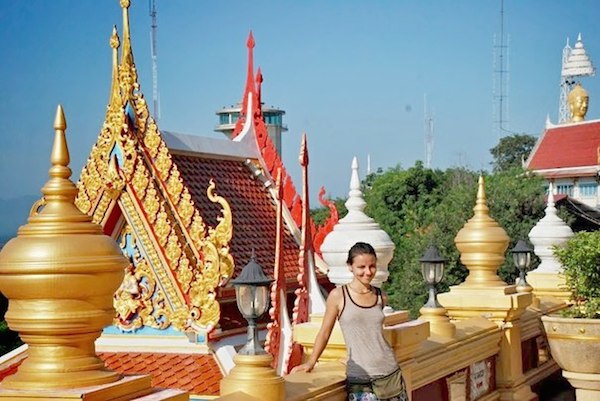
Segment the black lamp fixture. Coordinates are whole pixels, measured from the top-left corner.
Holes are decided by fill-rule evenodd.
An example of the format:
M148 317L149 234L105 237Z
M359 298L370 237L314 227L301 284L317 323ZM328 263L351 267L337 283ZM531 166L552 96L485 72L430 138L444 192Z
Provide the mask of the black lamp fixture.
M421 266L422 275L429 288L429 298L427 302L424 306L426 308L440 308L442 307L437 300L437 294L435 286L437 284L442 280L444 272L445 264L447 260L440 255L438 249L432 244L426 251L423 257L419 259Z
M237 306L243 316L248 321L247 338L247 343L238 353L242 355L260 355L266 353L258 341L258 334L256 328L258 318L265 313L269 306L270 294L270 285L273 280L264 275L263 268L255 261L254 250L251 258L247 265L243 268L239 276L230 282L234 285L236 296Z
M523 289L521 290L531 289L532 287L527 283L526 278L527 269L528 269L531 263L531 255L533 250L530 248L524 240L519 240L515 246L511 251L513 259L515 265L519 271L519 278L517 284L517 289Z

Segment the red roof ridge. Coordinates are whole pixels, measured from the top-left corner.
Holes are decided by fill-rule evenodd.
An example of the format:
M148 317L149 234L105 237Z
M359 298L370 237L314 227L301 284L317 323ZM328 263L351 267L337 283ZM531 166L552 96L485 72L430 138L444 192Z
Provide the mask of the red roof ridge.
M262 115L260 93L260 86L263 78L260 68L255 80L253 68L253 50L255 43L250 31L248 42L248 68L246 84L242 101L242 107L239 118L232 134L233 139L239 141L249 141L253 136L255 145L258 149L261 163L272 183L280 168L283 191L283 197L285 205L298 229L302 228L302 201L294 185L291 177L288 173L269 135ZM319 237L323 237L331 231L334 224L327 224L316 229L319 233ZM312 218L309 218L310 224L314 225ZM320 246L314 248L319 253ZM334 217L336 224L338 219Z

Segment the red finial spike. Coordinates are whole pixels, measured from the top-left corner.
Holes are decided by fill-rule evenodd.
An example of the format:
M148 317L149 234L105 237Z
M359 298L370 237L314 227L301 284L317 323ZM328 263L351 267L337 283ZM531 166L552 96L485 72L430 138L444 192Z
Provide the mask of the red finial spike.
M255 43L251 30L247 41L248 53L248 63L247 78L246 87L244 93L244 98L242 99L242 103L243 107L241 112L242 114L246 113L247 109L248 95L251 93L256 95L256 90L254 82L253 52L253 50ZM254 109L257 105L253 105Z
M301 146L299 158L300 165L304 167L308 165L309 162L307 144L306 133L303 133L301 142Z
M252 30L250 30L249 35L247 41L247 46L249 49L253 49L255 45L255 42L253 37Z
M263 77L260 66L257 71L256 78L256 82L259 87L259 88L263 81Z
M259 67L257 72L255 81L256 83L257 94L258 104L257 106L259 106L258 109L260 112L262 109L262 103L261 88L263 80L263 76L260 67Z

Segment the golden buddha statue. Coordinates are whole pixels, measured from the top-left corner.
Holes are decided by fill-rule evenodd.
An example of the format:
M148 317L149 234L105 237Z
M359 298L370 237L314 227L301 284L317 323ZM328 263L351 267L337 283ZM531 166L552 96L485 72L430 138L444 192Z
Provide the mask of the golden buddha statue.
M585 89L578 82L573 89L568 95L568 101L569 107L571 114L571 122L579 122L584 121L588 108L589 97Z

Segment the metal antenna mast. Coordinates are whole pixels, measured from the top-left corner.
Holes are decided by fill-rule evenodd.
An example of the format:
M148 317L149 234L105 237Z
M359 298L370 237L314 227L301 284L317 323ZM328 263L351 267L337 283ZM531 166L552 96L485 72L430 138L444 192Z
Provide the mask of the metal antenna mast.
M431 168L434 142L434 135L433 137L434 129L434 118L429 112L427 105L427 96L425 92L424 97L424 125L425 147L425 168Z
M149 0L149 14L151 18L151 47L152 69L152 79L153 83L152 87L153 97L153 117L156 123L160 115L158 95L158 85L157 62L157 16L156 5L155 0Z
M494 105L493 109L494 117L494 124L497 137L501 136L503 132L510 132L508 128L508 110L509 69L509 47L510 37L505 44L504 25L504 1L501 0L500 15L500 32L499 39L500 43L496 45L496 37L494 34L494 50L493 95Z

